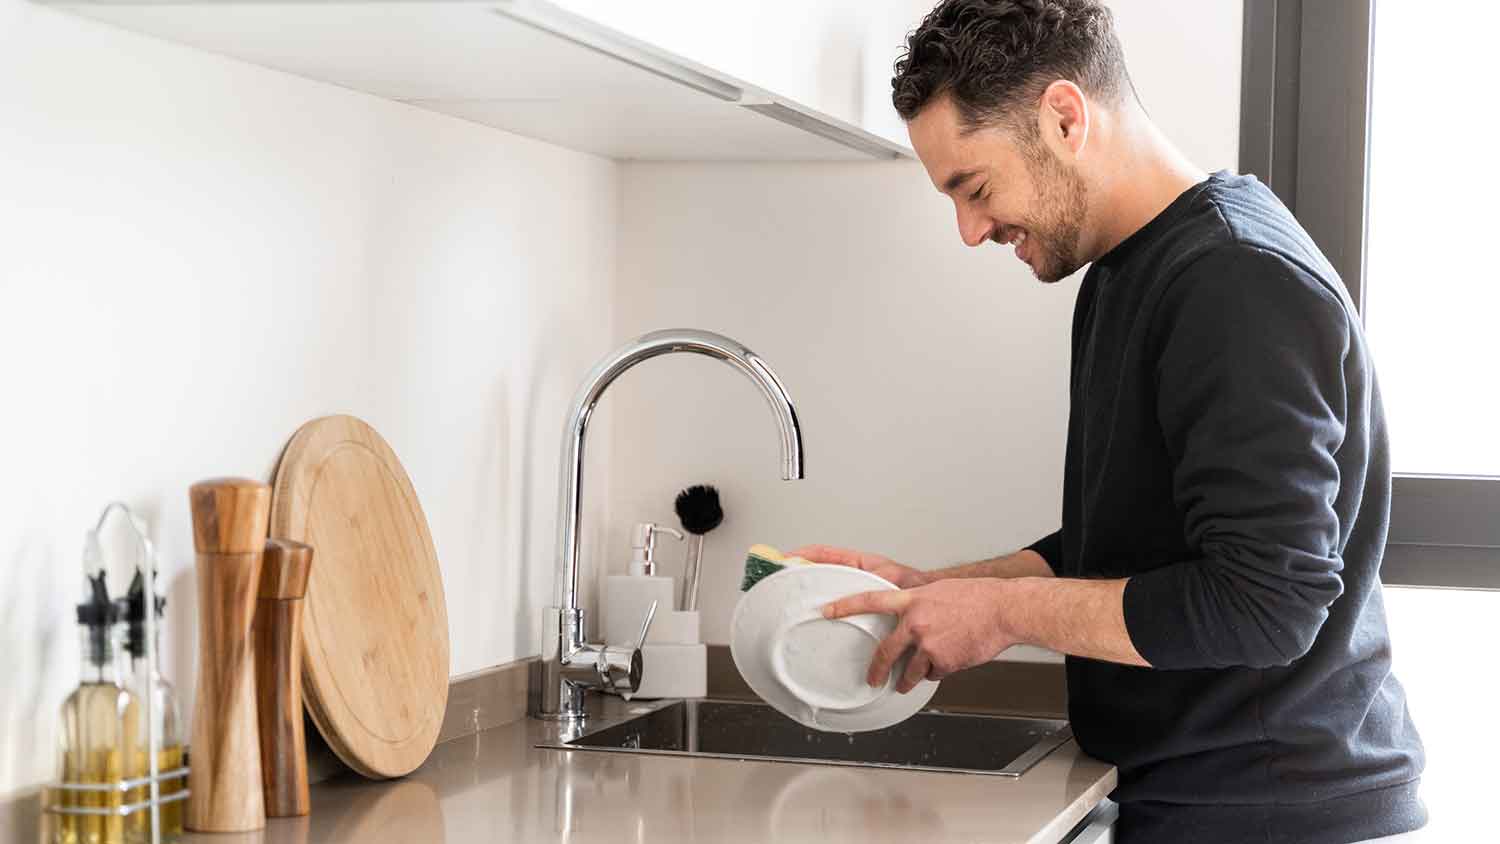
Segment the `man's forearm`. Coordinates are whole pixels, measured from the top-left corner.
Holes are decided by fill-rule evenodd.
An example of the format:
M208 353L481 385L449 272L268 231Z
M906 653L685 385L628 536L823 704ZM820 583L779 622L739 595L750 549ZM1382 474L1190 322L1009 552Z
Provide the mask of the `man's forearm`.
M1054 573L1041 555L1029 549L1024 549L1015 553L982 561L924 572L927 583L941 579L982 577L987 578L1054 577Z
M1122 601L1127 580L1094 580L1023 577L1003 581L1006 599L1001 602L998 622L1009 636L1021 642L1076 656L1143 667L1151 667L1134 646L1125 623Z

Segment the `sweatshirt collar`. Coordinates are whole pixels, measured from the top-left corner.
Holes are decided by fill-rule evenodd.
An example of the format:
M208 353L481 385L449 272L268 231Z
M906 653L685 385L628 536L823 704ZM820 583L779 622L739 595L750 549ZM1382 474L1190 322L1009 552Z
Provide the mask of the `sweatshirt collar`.
M1201 192L1210 187L1224 182L1230 175L1228 171L1222 170L1212 174L1206 179L1190 187L1177 197L1159 214L1099 258L1094 262L1108 268L1120 267L1172 225L1173 221L1187 209Z

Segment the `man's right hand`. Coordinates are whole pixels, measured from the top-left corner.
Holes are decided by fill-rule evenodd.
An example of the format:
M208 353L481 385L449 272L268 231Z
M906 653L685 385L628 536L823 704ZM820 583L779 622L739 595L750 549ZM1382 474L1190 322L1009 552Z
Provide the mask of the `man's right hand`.
M882 555L817 544L807 545L790 552L787 556L797 556L814 563L842 565L870 572L885 579L902 589L920 586L937 579L930 574L894 561Z

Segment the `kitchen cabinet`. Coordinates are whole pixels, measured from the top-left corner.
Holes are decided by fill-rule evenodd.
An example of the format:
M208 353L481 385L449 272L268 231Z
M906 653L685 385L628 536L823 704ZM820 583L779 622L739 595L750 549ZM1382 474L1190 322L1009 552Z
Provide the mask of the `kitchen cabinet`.
M909 144L904 125L890 104L892 66L907 37L936 0L760 0L754 3L705 2L694 0L554 0L560 6L615 29L847 121L905 146Z
M1089 814L1071 831L1060 840L1058 844L1114 844L1114 824L1118 817L1118 805L1106 798L1091 810Z
M52 5L128 29L510 131L562 146L617 159L674 160L863 160L911 157L911 151L901 143L561 6L539 0L423 0L389 3L294 0L290 2L199 0L162 4L158 2L52 0Z
M1114 844L1113 824L1092 823L1070 844Z

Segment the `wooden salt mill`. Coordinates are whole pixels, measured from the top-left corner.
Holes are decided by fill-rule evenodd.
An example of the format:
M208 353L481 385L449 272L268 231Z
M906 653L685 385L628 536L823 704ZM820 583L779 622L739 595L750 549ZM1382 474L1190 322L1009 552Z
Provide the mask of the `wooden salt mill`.
M264 828L265 819L257 725L255 675L251 631L268 522L271 489L266 484L247 479L219 478L192 485L190 492L195 547L199 626L197 691L193 721L186 825L190 830L213 832L247 831Z
M259 736L266 816L283 817L306 815L310 808L301 688L301 616L313 553L311 546L289 540L271 539L266 542L254 625L256 679L259 699Z

